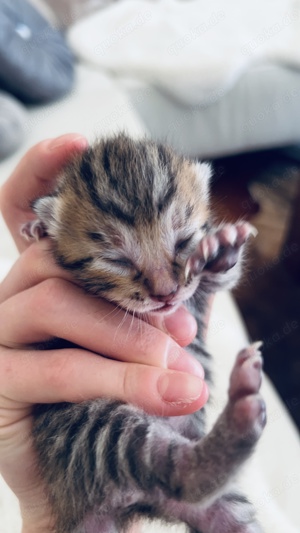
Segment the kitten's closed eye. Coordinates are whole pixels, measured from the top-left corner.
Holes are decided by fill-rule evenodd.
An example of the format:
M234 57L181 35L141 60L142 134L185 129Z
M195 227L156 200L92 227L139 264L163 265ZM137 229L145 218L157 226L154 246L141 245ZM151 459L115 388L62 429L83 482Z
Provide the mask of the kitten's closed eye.
M202 225L200 229L204 232L207 233L211 227L211 225L208 221L206 222Z
M89 232L88 235L93 241L98 242L102 242L104 241L104 237L101 233L93 232Z
M113 259L107 259L109 262L117 266L128 268L135 268L131 260L125 257L119 257L121 258Z
M175 250L176 254L182 252L188 245L191 241L193 237L193 235L190 236L184 239L179 240L176 244L175 246Z

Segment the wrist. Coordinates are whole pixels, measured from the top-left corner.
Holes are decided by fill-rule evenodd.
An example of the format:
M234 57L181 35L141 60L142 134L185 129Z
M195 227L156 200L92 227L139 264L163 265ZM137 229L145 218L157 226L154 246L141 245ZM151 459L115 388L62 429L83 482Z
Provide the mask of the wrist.
M23 520L21 533L57 533L53 523L53 519L46 517L42 517L28 518L27 516L25 520L23 515Z
M21 533L56 533L55 529L48 522L48 526L47 524L32 524L26 523L28 524L23 524L22 528Z
M52 529L44 528L36 528L31 526L29 527L23 527L21 533L54 533L56 532Z
M56 533L54 529L50 527L50 528L46 526L34 526L30 525L26 526L24 525L22 528L21 533Z

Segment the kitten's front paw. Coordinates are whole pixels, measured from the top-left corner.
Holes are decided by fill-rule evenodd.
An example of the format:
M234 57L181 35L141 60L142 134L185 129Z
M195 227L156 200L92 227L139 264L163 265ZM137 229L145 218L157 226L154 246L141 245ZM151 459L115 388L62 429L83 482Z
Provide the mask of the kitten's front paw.
M256 235L257 231L252 225L246 222L240 222L235 224L225 224L213 232L205 236L200 242L197 250L191 259L191 270L196 275L204 270L214 273L225 273L236 265L240 257L241 251L243 246L251 235Z

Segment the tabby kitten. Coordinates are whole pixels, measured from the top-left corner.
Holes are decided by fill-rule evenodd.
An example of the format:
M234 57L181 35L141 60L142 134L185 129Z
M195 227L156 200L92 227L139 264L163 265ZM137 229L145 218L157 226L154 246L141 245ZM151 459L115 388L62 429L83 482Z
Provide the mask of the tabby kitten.
M56 190L51 195L35 200L33 208L39 219L25 225L21 232L29 239L49 235L54 258L60 266L71 271L75 279L90 293L105 298L127 310L143 315L173 312L184 300L198 322L198 335L188 349L202 363L208 379L211 362L202 339L202 322L209 293L233 286L238 279L243 246L254 228L244 222L215 228L211 225L208 198L210 171L209 165L192 161L176 154L168 147L146 140L135 141L122 134L99 142L74 159L61 173ZM253 451L265 424L264 402L259 394L262 364L258 345L252 345L238 355L230 380L228 403L210 432L205 434L205 409L191 415L168 418L150 416L135 406L113 400L101 399L77 404L39 405L35 411L34 438L41 471L47 483L49 498L56 521L56 533L109 533L124 532L138 515L187 524L189 531L195 533L258 533L262 531L256 520L253 506L232 484L234 476Z

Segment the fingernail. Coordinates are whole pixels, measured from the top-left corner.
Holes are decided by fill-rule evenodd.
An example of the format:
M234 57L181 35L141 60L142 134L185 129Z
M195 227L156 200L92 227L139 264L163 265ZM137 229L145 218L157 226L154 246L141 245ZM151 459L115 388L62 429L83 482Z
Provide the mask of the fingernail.
M168 369L189 373L204 379L204 372L203 368L199 362L191 355L177 345L171 344L168 351L167 358L167 365Z
M50 142L48 146L49 150L55 150L59 148L67 143L72 142L72 144L76 144L79 147L86 148L84 147L88 146L88 142L86 138L82 135L77 136L73 134L66 134L54 139Z
M161 375L158 381L158 391L162 399L166 402L176 405L185 404L189 404L195 401L201 396L203 389L203 381L198 377L184 373L176 372L168 372Z

